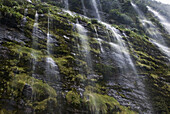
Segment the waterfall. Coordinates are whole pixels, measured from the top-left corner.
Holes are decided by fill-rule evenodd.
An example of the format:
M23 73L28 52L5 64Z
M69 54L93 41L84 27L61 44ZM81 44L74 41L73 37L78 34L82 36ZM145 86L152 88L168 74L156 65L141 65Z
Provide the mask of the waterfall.
M33 27L33 34L32 39L33 37L32 43L32 47L33 49L37 49L38 37L37 33L38 31L38 20L39 14L38 16L37 10L35 16L35 21ZM37 56L35 52L36 51L32 51L31 56L32 54L33 60L33 66L32 67L33 71L33 75L34 75L36 62Z
M28 0L26 1L32 3L32 1L30 0Z
M145 16L141 10L139 9L137 5L131 2L132 5L135 10L138 14L140 18L139 19L146 31L148 31L149 34L152 38L151 42L155 45L159 47L157 48L161 49L159 50L169 57L170 60L169 52L168 54L167 51L168 53L170 49L168 48L166 43L165 43L164 39L161 34L157 28L151 21L147 20ZM149 26L149 27L147 26L148 24Z
M88 65L89 69L93 69L92 66L92 61L91 63L92 59L91 61L90 49L87 35L87 30L80 24L78 23L80 22L77 22L76 27L79 34L80 39L81 43L80 47L81 49L79 50L85 54L85 60L87 63L87 67Z
M118 83L119 84L123 87L133 90L133 93L131 94L126 94L127 97L131 99L135 99L135 101L131 100L123 99L125 98L120 97L113 93L114 97L123 105L128 106L133 106L133 108L139 109L142 114L142 112L141 111L146 108L148 108L147 114L152 112L148 111L152 109L152 107L147 98L148 98L148 95L146 93L145 86L143 81L141 77L138 75L137 70L132 60L126 44L122 37L122 35L120 32L120 31L108 24L103 22L100 22L104 25L105 25L107 30L109 30L108 35L108 36L111 35L111 41L106 41L100 40L103 42L107 43L111 46L111 50L110 51L106 53L105 50L102 54L103 57L104 55L104 59L108 59L108 57L115 61L117 66L119 67L119 71L118 74L119 76L112 77L112 78L108 80L108 85L110 85L112 86ZM141 100L143 102L141 103ZM128 102L130 103L127 103Z
M68 10L69 10L69 5L68 0L64 0L65 9Z
M148 6L147 5L148 10L152 12L160 21L160 22L165 28L169 33L170 35L170 22L168 22L168 20L162 15L158 12L152 8Z
M36 52L38 41L38 21L39 15L36 10L35 16L34 25L33 25L32 40L32 49L35 49L33 50L32 50L31 55L33 59L32 60L32 77L37 77L35 76L36 70L37 60L37 56L38 56ZM36 95L32 95L31 100L32 101L34 101L36 99ZM34 82L32 79L31 85L33 88Z
M95 78L92 76L95 76L93 69L92 61L90 51L90 46L88 40L87 32L89 32L84 28L86 27L83 27L77 20L76 27L76 28L79 34L80 42L80 46L78 43L78 48L80 55L83 55L83 58L86 63L87 63L87 67L86 69L88 73L87 74L87 79L91 79ZM94 96L93 94L94 90L92 89L90 90L89 91L85 96L87 100L88 98L89 100L89 96L91 97L93 104L93 105L88 108L92 111L92 113L97 114L99 114L98 109L99 111L99 108L97 104L96 105L97 100ZM91 85L94 85L94 82L88 82L88 84L91 83ZM82 70L82 68L79 69ZM81 71L80 74L82 73Z
M165 46L165 42L164 39L161 35L158 29L157 28L151 21L147 20L147 19L144 14L138 7L137 5L131 2L131 4L135 10L138 14L139 15L139 19L145 29L149 34L149 35L160 43L164 44Z
M87 13L86 15L86 10L84 2L84 0L81 0L82 5L83 9L83 13L86 17Z
M137 74L137 72L135 66L132 61L132 60L128 51L128 49L123 39L122 40L122 36L121 36L119 31L110 25L106 23L102 22L101 23L106 26L107 29L111 31L114 38L115 38L115 42L109 42L109 43L113 49L114 50L116 50L116 53L114 53L117 62L119 66L125 70L130 67L133 71L135 74L136 76ZM128 71L123 71L126 72Z
M24 16L21 23L21 26L24 27L26 22L27 22L27 18L26 18L28 11L27 7L24 11Z
M96 13L98 21L99 20L101 20L101 19L98 8L96 1L97 0L92 0L92 3Z
M53 47L51 46L53 42L53 40L50 36L50 30L49 32L50 26L50 16L49 18L50 14L49 12L48 17L48 24L47 39L47 55L48 53L46 60L46 73L48 81L52 81L59 80L59 72L58 67L55 62L51 56L51 51Z
M49 17L50 13L48 13L48 26L47 37L47 52L49 56L50 54L50 48L51 50L50 43L51 39L50 38L49 28L50 24L49 26L50 22L49 21L50 21Z
M159 47L162 52L166 53L167 56L170 57L170 48L167 47L161 44L160 44L153 40L151 40L152 43Z

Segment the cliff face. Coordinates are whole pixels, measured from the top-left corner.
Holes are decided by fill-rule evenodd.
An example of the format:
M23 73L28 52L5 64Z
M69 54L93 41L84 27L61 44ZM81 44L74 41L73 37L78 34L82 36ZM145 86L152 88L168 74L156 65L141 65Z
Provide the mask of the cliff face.
M96 1L97 6L97 11L92 1L84 1L84 6L82 1L73 0L63 5L66 1L44 0L31 2L18 0L14 1L10 0L1 0L0 3L0 80L0 112L5 114L8 113L14 114L31 113L43 114L50 113L50 114L57 113L65 114L66 113L88 113L94 114L99 113L103 114L110 113L169 113L169 75L170 77L169 51L170 37L168 33L156 18L153 18L153 14L148 11L145 4L137 1L139 9L144 8L143 12L146 16L153 24L159 32L156 36L165 41L166 45L161 44L164 48L160 48L153 36L150 32L153 28L150 23L141 24L140 17L133 7L132 3L127 0L114 1L106 0ZM99 18L100 15L102 20L90 18L96 17ZM72 12L62 8L69 8ZM105 3L107 3L108 9L106 8ZM86 13L86 16L81 15ZM105 22L100 21L105 19ZM119 7L114 9L115 6Z

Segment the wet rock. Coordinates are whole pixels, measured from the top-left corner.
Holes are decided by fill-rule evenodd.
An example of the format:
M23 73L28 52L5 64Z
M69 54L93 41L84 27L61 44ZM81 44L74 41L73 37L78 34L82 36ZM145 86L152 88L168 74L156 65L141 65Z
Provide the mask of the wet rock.
M24 88L22 93L24 94L22 95L28 99L31 99L32 95L32 87L30 85L26 84L25 84Z

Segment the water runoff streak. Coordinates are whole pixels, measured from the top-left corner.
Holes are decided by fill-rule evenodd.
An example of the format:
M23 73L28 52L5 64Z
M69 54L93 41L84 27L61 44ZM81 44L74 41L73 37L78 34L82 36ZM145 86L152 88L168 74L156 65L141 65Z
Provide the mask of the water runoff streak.
M148 10L152 12L160 21L160 22L165 28L169 33L170 35L170 22L168 22L168 20L162 15L158 12L152 8L148 6L147 5Z
M111 41L107 42L111 47L111 49L109 53L109 55L115 62L116 60L116 65L120 66L119 67L119 76L117 77L112 77L114 78L109 80L108 83L109 85L113 85L116 83L120 84L122 88L123 87L133 90L133 93L131 94L126 94L126 92L124 92L122 93L127 95L125 96L129 98L129 100L125 99L114 94L114 96L122 105L129 106L133 107L134 109L138 109L141 113L143 109L147 108L147 112L144 113L151 113L148 111L152 109L152 108L148 102L148 97L145 90L145 86L143 81L141 77L137 75L137 70L130 56L130 54L127 46L125 42L122 37L122 35L119 30L118 30L109 24L102 22L101 22L102 24L106 26L106 28L110 31L107 33L111 33L107 36L111 35ZM106 44L106 41L105 42ZM142 101L144 102L141 102Z
M24 27L26 22L27 22L27 18L26 17L28 13L28 9L26 8L24 11L24 16L21 23L21 26Z
M152 40L150 40L153 44L157 46L160 50L161 51L169 58L170 61L170 55L169 57L170 53L169 54L170 50L167 46L167 45L164 40L164 39L161 34L157 28L151 21L147 20L145 16L141 10L139 9L137 5L131 2L132 5L135 10L138 14L139 15L139 19L143 25L143 26L145 29L149 34L152 38ZM158 17L160 18L165 21L162 17ZM147 26L148 25L150 26Z
M49 12L48 17L48 24L47 39L47 55L48 53L46 60L46 73L48 81L54 80L52 81L57 80L59 80L59 76L58 67L55 62L51 56L52 47L53 41L53 40L50 36L49 27L50 29L50 16L49 18L50 14Z
M130 68L128 67L130 66L132 70L133 70L135 75L137 75L137 72L135 67L133 63L129 53L128 50L128 49L123 39L122 40L122 36L121 36L119 31L110 25L105 23L103 23L109 31L110 29L112 33L116 39L116 43L110 42L110 44L114 49L115 50L118 52L118 58L120 59L119 63L120 61L120 67L123 67L121 68L128 69L126 68L125 67L126 67ZM125 70L124 72L126 72Z
M114 85L114 83L118 83L123 87L125 87L133 90L134 91L133 94L126 94L126 91L124 94L132 100L123 99L121 96L121 98L115 94L114 97L121 103L126 106L130 106L135 107L135 108L140 110L142 114L142 110L146 108L147 107L149 111L152 108L148 102L147 95L145 91L145 86L143 82L138 75L137 72L136 68L131 58L127 47L125 42L122 37L120 31L116 29L109 24L100 21L100 15L98 10L97 5L95 0L92 0L93 5L95 10L96 10L97 15L97 19L99 20L101 24L105 25L107 30L105 31L108 37L109 41L104 41L100 38L96 38L99 42L102 54L102 58L103 56L106 60L108 57L109 56L111 56L112 60L116 61L116 62L120 69L120 73L116 80L115 76L114 78L109 81L108 82L109 85ZM106 53L103 46L102 48L102 42L108 43L111 47L111 49L109 53L109 55L107 55L107 51ZM95 27L96 36L98 37L97 29ZM147 113L151 113L148 111L147 111ZM111 31L111 35L110 33ZM132 83L133 82L135 83ZM136 100L133 100L134 99Z
M91 61L90 49L88 40L87 31L81 24L80 25L78 21L77 20L76 27L77 31L78 31L81 43L79 46L80 53L81 51L83 55L84 52L85 62L86 60L87 64L88 68L91 69L92 69L92 61L91 63L92 59Z
M93 79L95 75L94 74L92 62L90 51L90 47L89 45L87 33L88 32L77 20L76 27L76 28L79 34L80 41L80 45L78 45L78 49L81 56L82 55L84 59L84 60L87 64L87 68L86 70L88 71L87 76L88 79ZM95 91L92 89L86 94L85 95L85 96L88 100L90 96L90 100L91 99L93 103L92 103L93 105L89 107L89 108L93 114L99 114L99 109L96 103L96 99L97 100L95 97L93 92ZM92 85L94 85L94 82L88 82Z
M65 9L68 10L69 10L69 5L68 0L64 0Z
M87 13L86 15L86 10L84 2L84 0L81 0L82 5L83 9L83 13L86 17Z
M96 1L97 0L92 0L92 4L95 10L97 17L98 20L102 20L101 19L98 8Z
M35 75L36 71L37 57L38 56L36 52L38 41L38 19L39 15L36 10L35 16L34 25L33 25L32 40L32 49L33 49L31 53L32 59L33 57L32 62L32 77L37 77ZM34 94L32 94L31 101L34 101L36 99L36 95ZM33 87L34 83L34 80L32 80L31 85ZM34 92L33 88L32 87L32 92L33 90Z
M33 28L32 39L33 37L32 42L32 47L33 49L37 49L38 37L38 33L37 35L38 31L38 18L39 16L36 10L34 25L33 24ZM31 75L34 75L36 62L37 56L35 50L33 50L31 54L33 58L32 65L33 74Z

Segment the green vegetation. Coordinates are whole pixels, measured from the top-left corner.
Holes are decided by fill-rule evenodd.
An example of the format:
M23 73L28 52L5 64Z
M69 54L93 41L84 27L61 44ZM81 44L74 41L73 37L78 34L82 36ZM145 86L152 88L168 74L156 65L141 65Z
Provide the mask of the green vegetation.
M97 20L95 19L86 18L78 14L73 16L63 11L63 4L54 0L33 0L32 4L22 0L0 0L0 25L2 25L5 33L2 32L2 40L0 43L0 95L0 113L7 114L24 113L27 109L32 111L33 109L37 114L48 113L53 113L61 109L61 113L98 113L105 114L109 113L128 114L135 114L139 111L133 107L128 107L121 105L116 98L109 90L110 88L115 92L117 96L125 99L130 100L125 93L132 94L134 90L124 87L115 80L120 78L120 66L117 65L115 59L110 57L112 53L110 53L112 49L109 43L111 41L116 42L113 37L113 33L109 30ZM133 9L130 3L130 0L101 0L102 9L107 21L120 31L120 34L124 33L128 36L123 38L129 51L132 59L138 71L139 77L145 76L144 81L149 98L152 103L155 113L169 113L169 106L170 90L169 81L170 71L167 57L154 45L150 41L150 37L147 36L138 20L138 16ZM80 50L78 46L82 47L80 41L82 37L76 32L75 24L78 20L87 30L87 36L85 37L88 42L89 55L91 56L91 63L84 57L85 53ZM56 65L55 68L50 64L51 69L57 69L59 73L59 80L53 80L54 77L50 77L46 70L46 58L50 56ZM148 13L145 5L139 0L136 1L139 7L143 9L147 16L158 28L161 32L165 32L158 20ZM80 0L70 0L70 9L78 13L83 14L82 7L81 9L82 4ZM38 39L32 34L36 10L39 14L38 25ZM50 55L47 53L47 48L47 47L48 16L50 20L49 27L50 37L53 42L50 42ZM87 9L93 11L92 7L90 4L89 0L85 1L85 5ZM167 33L163 33L168 44L170 41L170 37ZM24 15L27 21L22 27L21 25ZM114 85L107 85L111 79L114 79ZM28 9L27 15L25 16L24 9ZM90 17L94 17L94 14L86 14ZM97 37L103 40L100 42L95 38ZM35 48L32 43L36 39ZM101 47L103 47L105 53L101 52ZM92 64L92 68L87 65ZM33 66L34 65L35 69L33 72ZM137 82L133 82L135 86ZM131 71L128 72L131 76ZM13 103L12 105L9 101Z

